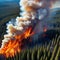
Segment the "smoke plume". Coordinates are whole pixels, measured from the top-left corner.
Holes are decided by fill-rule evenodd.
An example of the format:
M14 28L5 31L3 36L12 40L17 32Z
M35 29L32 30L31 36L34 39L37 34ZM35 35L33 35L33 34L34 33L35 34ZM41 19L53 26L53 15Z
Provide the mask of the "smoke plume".
M38 24L38 22L36 21L42 20L46 17L48 16L50 8L52 7L53 3L55 3L56 0L20 0L19 4L20 4L21 7L20 8L22 12L20 14L21 16L16 18L16 20L12 21L10 21L7 25L7 33L8 34L4 35L4 39L2 41L1 49L3 49L6 43L7 43L11 40L12 40L16 39L13 37L19 35L23 34L30 25L32 26L35 24L33 23Z

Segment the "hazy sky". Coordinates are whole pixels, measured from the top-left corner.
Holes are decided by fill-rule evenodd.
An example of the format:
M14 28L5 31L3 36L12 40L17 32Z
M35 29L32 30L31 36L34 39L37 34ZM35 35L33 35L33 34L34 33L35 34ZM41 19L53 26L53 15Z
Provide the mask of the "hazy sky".
M54 4L52 8L55 8L60 7L60 0L58 1ZM13 2L11 1L15 2L19 2L21 0L0 0L0 2L8 2L6 1Z
M52 8L60 8L60 1L57 1L55 4L54 3Z
M11 1L20 1L18 0L0 0L0 2Z

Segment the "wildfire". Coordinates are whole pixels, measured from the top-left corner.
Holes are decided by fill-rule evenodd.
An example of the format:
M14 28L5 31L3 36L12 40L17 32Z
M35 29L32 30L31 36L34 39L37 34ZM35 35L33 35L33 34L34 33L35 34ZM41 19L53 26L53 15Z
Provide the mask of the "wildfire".
M27 38L34 34L34 32L32 32L32 28L34 25L39 24L37 23L38 19L39 21L43 19L44 17L45 19L46 14L48 16L49 9L52 8L50 6L52 5L51 2L53 3L58 0L48 0L50 1L44 0L20 0L20 7L21 5L20 9L22 10L21 15L21 16L16 18L16 19L13 20L15 21L9 21L9 23L7 25L7 35L4 35L4 39L2 41L2 45L0 50L0 54L2 54L8 58L9 57L13 57L14 56L22 50L22 48L27 40ZM45 33L47 30L46 26L43 30ZM31 26L32 26L32 27L28 27ZM31 43L31 40L30 41Z
M47 31L47 27L44 27L43 30L45 33Z
M23 34L15 36L14 35L14 40L10 40L5 44L3 48L0 49L0 54L2 54L8 58L9 57L13 57L14 56L21 51L22 47L22 46L24 43L24 41L23 40L28 38L29 37L35 33L32 32L31 34L32 27L30 27L27 29L26 30Z

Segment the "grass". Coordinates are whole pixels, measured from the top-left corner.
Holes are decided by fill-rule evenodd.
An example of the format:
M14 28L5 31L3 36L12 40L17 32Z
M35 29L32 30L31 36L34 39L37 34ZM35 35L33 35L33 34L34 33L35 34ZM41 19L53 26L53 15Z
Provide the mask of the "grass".
M18 53L14 56L16 57L9 58L6 60L60 60L60 36L56 36L56 38L52 39L52 40L46 47L46 44L41 46L40 47L36 46L32 49L31 48L29 49L22 50L21 53Z

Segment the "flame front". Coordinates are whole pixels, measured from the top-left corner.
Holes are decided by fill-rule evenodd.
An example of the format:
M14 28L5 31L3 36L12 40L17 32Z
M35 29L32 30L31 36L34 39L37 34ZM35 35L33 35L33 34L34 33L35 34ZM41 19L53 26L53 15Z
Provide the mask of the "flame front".
M23 34L15 36L14 39L15 40L10 40L5 44L3 48L0 49L0 54L2 54L8 58L8 57L12 57L16 55L16 53L19 53L20 52L22 47L24 46L21 46L25 43L23 41L25 38L26 40L28 36L29 38L32 34L33 36L33 32L31 33L32 28L30 26Z

